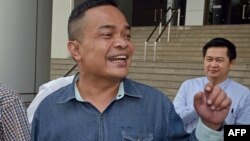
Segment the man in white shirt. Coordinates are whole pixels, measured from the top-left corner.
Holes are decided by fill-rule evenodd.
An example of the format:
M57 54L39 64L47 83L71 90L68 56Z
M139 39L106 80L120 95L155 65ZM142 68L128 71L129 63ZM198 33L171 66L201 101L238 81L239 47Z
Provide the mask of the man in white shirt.
M39 87L39 91L38 93L32 102L29 106L27 110L28 120L31 125L33 118L33 117L36 110L42 100L49 95L58 90L58 89L63 87L71 83L72 83L74 76L73 74L72 76L70 76L58 78L42 85Z
M197 114L193 105L194 100L194 96L197 92L202 91L207 83L210 82L216 85L220 86L221 89L226 92L227 96L231 97L232 103L229 114L225 120L226 124L235 125L250 125L250 90L246 87L228 77L228 73L235 63L237 54L235 45L229 41L223 38L215 38L210 41L203 47L204 67L204 71L207 76L192 79L184 81L179 89L175 98L173 102L176 111L182 119L184 124L185 130L190 133L197 127L199 117Z

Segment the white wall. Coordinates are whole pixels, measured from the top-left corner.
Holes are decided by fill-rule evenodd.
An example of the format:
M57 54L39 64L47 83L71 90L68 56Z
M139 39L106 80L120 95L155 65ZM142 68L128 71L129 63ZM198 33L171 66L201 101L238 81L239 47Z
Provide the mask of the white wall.
M68 58L69 56L69 54L67 48L68 35L67 32L67 26L68 18L70 14L71 10L73 6L73 0L53 0L53 6L52 25L52 32L51 51L51 58Z
M205 0L187 0L186 10L185 25L203 25L204 10L205 4Z
M0 51L0 83L3 83L20 93L36 93L38 86L48 81L49 80L50 64L51 27L52 4L51 0L2 0L0 6L0 44L1 42Z

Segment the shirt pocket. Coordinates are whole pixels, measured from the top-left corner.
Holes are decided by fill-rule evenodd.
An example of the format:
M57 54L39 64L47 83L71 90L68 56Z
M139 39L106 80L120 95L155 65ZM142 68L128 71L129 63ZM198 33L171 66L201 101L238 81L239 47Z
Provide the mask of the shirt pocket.
M122 132L122 141L153 141L153 133L147 133L143 134L131 133Z
M237 116L235 113L232 113L230 112L227 117L225 121L226 121L226 124L232 125L236 124L236 120Z

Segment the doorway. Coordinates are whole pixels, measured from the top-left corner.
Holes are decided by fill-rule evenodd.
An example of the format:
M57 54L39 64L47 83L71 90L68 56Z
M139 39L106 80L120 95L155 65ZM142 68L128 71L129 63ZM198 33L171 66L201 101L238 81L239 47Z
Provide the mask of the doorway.
M167 0L153 0L155 1L149 0L133 0L133 11L132 26L153 26L157 24L159 22L166 12L167 2Z
M210 24L214 25L219 24L249 24L250 22L250 0L208 0L206 6L209 7L205 9L207 9L205 22L206 24Z
M249 24L250 22L250 0L232 0L232 6L231 10L232 8L230 23L233 24Z

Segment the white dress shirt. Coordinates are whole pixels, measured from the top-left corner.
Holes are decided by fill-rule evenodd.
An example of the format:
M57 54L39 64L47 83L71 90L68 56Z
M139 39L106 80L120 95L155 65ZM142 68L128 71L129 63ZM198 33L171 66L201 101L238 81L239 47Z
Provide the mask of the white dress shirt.
M180 116L183 119L185 130L190 133L192 130L196 128L198 121L199 118L193 106L194 99L194 95L198 92L203 90L208 81L207 77L199 77L201 78L197 78L184 81L179 90L173 102L176 111ZM231 98L232 102L228 116L226 118L226 124L239 125L244 125L242 124L249 125L250 123L250 90L246 87L228 78L223 82L219 84L219 85L223 91L224 90L230 98Z

